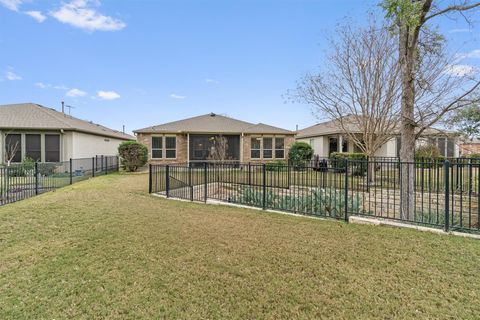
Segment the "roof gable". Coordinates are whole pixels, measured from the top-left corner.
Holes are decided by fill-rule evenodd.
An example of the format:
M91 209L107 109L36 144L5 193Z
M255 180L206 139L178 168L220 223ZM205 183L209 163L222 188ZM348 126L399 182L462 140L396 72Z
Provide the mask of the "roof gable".
M77 131L104 136L126 140L134 139L134 137L119 131L113 130L104 126L76 118L46 107L32 103L0 105L0 128L9 129L20 129L29 130L33 129L40 130L62 130Z

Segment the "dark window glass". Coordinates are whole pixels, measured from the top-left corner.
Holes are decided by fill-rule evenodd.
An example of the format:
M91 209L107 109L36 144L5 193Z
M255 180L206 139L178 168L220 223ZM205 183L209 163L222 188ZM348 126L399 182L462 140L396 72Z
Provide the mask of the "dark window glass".
M272 150L273 146L273 139L271 138L263 138L263 157L266 158L272 158L273 156Z
M35 161L41 161L41 136L38 134L27 134L25 137L26 150L26 154L25 156Z
M60 160L60 136L58 135L52 135L46 134L45 137L45 161L48 162L59 162Z
M447 139L447 157L454 157L454 151L455 147L454 144L454 140L452 139Z
M163 154L162 147L163 149L163 137L152 137L152 158L162 158Z
M176 158L176 137L165 137L165 143L166 149L165 154L166 152L166 158L173 159L171 158Z
M9 159L12 162L21 162L22 159L21 154L21 135L19 134L8 134L5 139L5 159L6 163Z
M283 159L284 158L284 154L285 154L283 149L281 150L275 150L275 158L279 159Z
M338 142L337 138L329 138L329 154L330 154L334 152L338 152Z
M441 156L445 156L445 146L446 142L444 141L447 139L443 138L438 138L438 148Z
M397 137L396 140L396 156L399 157L400 157L401 142L401 138L399 137Z
M344 140L342 142L342 152L348 152L348 141Z
M261 140L261 138L251 138L251 157L252 159L256 159L260 158Z

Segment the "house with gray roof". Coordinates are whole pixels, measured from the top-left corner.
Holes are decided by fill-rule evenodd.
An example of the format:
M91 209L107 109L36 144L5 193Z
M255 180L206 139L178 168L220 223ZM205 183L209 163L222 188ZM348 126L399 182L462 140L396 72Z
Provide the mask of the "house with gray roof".
M140 129L134 131L138 141L148 146L150 163L201 163L217 160L214 156L219 136L224 140L225 157L221 161L242 162L255 162L260 163L275 160L286 160L290 146L294 143L295 132L261 123L255 124L213 113L203 115Z
M329 157L332 152L362 152L358 145L353 141L349 141L348 137L344 134L341 124L335 120L331 120L316 124L298 131L296 136L296 140L308 143L312 146L315 154L321 157ZM427 128L417 141L417 146L428 144L433 144L438 148L440 155L447 157L459 157L459 136L454 132L450 132L433 128ZM391 133L391 139L382 145L382 147L376 152L375 156L380 157L398 157L401 145L399 129ZM350 133L361 135L363 133L358 126L358 121L350 120L347 118L355 116L349 115L344 118L343 125Z
M118 146L123 141L136 139L133 136L87 121L76 118L56 110L32 103L0 105L0 163L6 163L9 156L12 162L22 162L26 157L41 162L57 162L66 161L70 159L89 158L99 155L116 155Z

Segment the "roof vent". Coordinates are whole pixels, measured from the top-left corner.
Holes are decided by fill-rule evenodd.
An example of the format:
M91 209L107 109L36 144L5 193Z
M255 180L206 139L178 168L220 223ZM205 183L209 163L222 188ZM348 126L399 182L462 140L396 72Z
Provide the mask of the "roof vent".
M211 118L212 117L215 117L216 115L216 114L212 112L213 113L210 113Z

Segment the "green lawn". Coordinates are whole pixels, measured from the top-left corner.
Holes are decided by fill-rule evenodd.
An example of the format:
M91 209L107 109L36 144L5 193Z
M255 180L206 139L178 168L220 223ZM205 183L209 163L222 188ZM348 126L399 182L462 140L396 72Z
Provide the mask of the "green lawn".
M325 221L246 209L181 202L153 197L146 193L148 176L144 174L113 174L92 179L23 201L0 208L0 319L61 319L70 318L99 319L179 318L254 319L305 318L422 319L475 319L480 313L480 283L479 278L480 244L477 240L419 232L413 230L357 225L333 221Z

